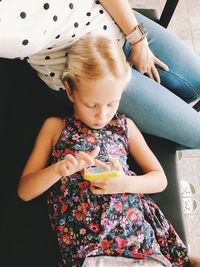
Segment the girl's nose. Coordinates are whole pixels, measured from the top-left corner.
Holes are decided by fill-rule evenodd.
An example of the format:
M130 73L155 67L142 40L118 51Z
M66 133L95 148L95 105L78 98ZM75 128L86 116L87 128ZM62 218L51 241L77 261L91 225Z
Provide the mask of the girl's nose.
M101 109L100 108L96 114L96 118L101 121L104 121L106 118L106 109L104 108Z

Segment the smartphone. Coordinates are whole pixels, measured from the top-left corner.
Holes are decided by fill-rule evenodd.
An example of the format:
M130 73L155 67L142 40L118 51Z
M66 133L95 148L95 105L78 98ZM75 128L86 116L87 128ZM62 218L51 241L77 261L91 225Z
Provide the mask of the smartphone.
M84 167L83 175L84 179L89 181L97 179L112 178L119 176L121 172L109 162L106 162L106 165L108 165L110 169L108 171L102 168L96 166L92 166L85 168Z

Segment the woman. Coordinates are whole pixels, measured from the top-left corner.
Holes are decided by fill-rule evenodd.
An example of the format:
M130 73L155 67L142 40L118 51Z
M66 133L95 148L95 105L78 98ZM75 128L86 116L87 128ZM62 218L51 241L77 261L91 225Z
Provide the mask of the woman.
M200 60L194 53L172 34L158 25L136 12L133 13L128 2L123 0L105 0L99 1L85 0L84 3L77 0L71 1L60 1L58 6L57 1L45 2L37 0L31 6L25 1L14 1L3 1L0 6L1 20L0 41L1 45L0 56L10 58L25 57L49 88L59 90L63 89L60 79L60 74L64 67L65 57L65 48L71 43L87 33L98 34L107 34L116 39L123 48L133 66L132 70L134 83L130 82L129 88L123 97L119 110L134 119L141 131L166 138L187 147L200 148L200 116L188 103L198 98L200 91ZM140 21L144 23L148 33L131 46L125 38L135 31L136 27ZM57 91L58 95L63 94Z

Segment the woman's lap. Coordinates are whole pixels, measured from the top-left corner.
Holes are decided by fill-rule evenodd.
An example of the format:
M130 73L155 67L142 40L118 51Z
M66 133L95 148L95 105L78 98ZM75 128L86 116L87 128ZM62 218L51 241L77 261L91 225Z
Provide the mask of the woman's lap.
M196 148L200 148L200 114L194 110L191 106L186 103L167 89L133 69L133 77L128 87L123 94L120 103L119 111L124 113L134 121L142 132L154 135L171 140L186 147Z
M149 31L150 46L156 55L169 66L170 70L169 72L160 71L161 79L163 86L157 83L133 69L133 78L123 96L119 110L123 112L135 121L141 131L168 139L187 147L196 148L200 148L200 115L189 105L184 102L180 97L186 101L190 102L199 96L200 88L200 59L194 53L173 35L155 23L142 18ZM128 47L126 43L125 53L128 53ZM172 93L164 87L167 84ZM154 33L154 38L151 37L152 30ZM140 14L135 15L141 19ZM190 72L187 66L190 65ZM178 98L174 93L180 96ZM173 47L172 51L169 47Z
M159 70L161 78L162 85L169 89L180 97L187 102L191 102L200 96L200 58L194 52L191 48L190 48L181 40L174 34L168 30L165 29L156 23L146 18L140 14L136 13L138 20L142 20L146 26L148 30L148 39L149 45L154 54L169 67L169 72Z

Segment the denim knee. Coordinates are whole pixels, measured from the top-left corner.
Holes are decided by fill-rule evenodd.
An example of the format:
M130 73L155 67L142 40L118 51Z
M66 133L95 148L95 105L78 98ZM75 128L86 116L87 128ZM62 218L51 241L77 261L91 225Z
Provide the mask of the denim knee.
M193 82L196 86L193 85L183 77L182 77L179 75L170 71L167 72L162 70L159 70L159 72L161 79L161 84L172 92L176 95L178 96L186 102L189 103L199 98L200 96L200 80L196 82L195 83L195 79Z

